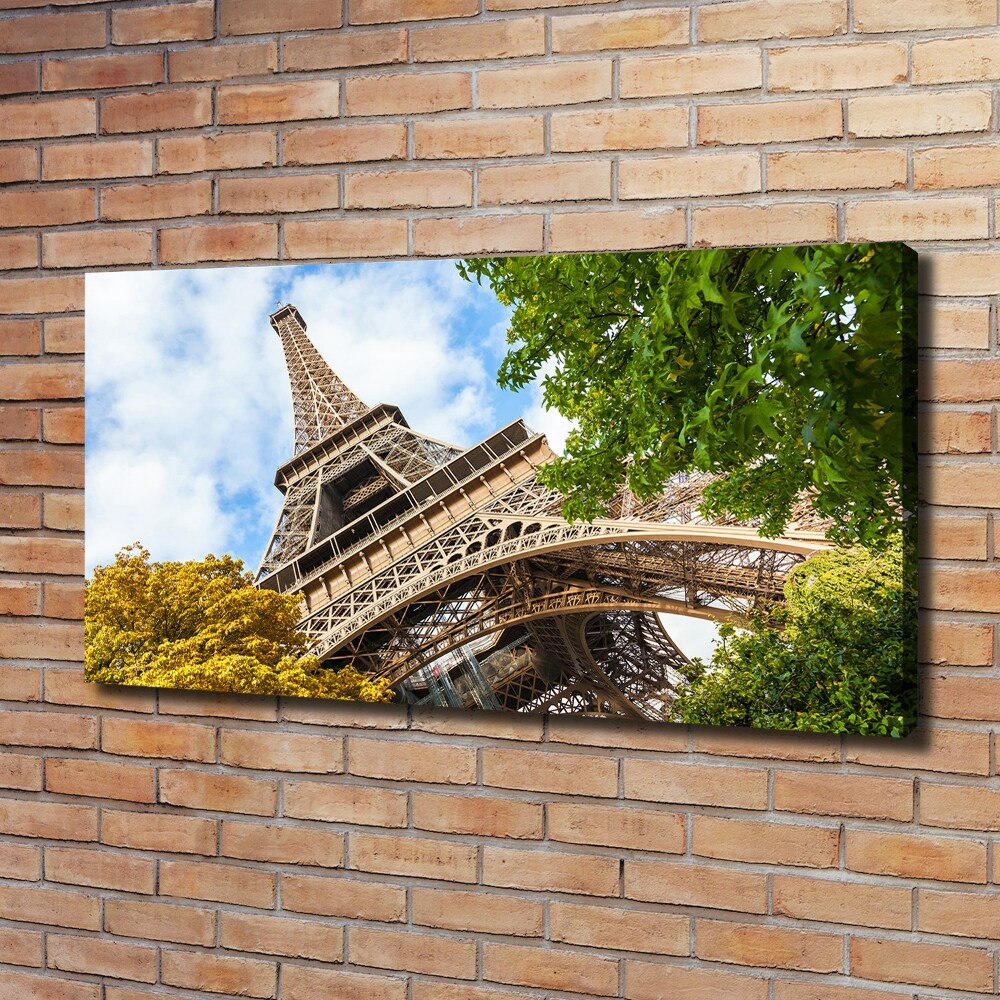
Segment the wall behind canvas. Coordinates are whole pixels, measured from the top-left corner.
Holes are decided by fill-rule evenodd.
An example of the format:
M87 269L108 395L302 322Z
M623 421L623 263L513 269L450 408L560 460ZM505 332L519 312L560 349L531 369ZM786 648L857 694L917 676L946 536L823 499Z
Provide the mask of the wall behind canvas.
M463 1000L569 995L797 1000L893 1000L997 994L1000 671L996 635L1000 598L993 511L999 500L996 189L999 51L996 0L745 0L698 3L576 3L536 7L528 0L226 0L161 4L1 0L0 50L0 394L0 997L112 1000L223 995ZM922 252L923 658L923 722L906 743L407 712L149 691L101 691L82 682L83 272L91 268L868 239L910 241Z

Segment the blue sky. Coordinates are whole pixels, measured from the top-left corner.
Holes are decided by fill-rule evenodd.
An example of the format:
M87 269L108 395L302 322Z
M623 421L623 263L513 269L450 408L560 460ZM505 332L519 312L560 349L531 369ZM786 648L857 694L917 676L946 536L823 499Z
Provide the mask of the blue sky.
M255 569L269 538L282 499L273 485L274 470L293 454L290 391L279 341L267 320L279 302L294 302L320 352L366 402L399 404L413 428L460 445L470 445L518 416L560 446L567 426L560 416L542 411L538 385L514 394L497 388L494 376L504 351L508 313L489 289L461 279L452 260L91 274L86 286L87 386L87 569L110 560L122 545L140 539L157 559L196 558L210 551L232 553Z
M464 447L520 416L560 451L569 425L560 415L542 408L539 382L515 394L500 390L494 378L505 349L509 313L488 289L461 279L453 261L411 261L89 274L86 280L86 561L88 574L126 544L140 540L157 560L202 558L207 552L233 554L255 571L268 542L282 499L272 482L276 468L293 455L290 389L279 340L267 320L280 302L296 304L320 353L365 402L398 404L413 428ZM715 628L707 623L687 618L669 623L683 649L693 655L705 655Z

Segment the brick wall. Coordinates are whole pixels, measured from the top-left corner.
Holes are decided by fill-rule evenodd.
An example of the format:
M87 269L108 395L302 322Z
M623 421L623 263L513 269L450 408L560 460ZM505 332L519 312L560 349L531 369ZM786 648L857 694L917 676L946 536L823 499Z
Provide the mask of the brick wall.
M999 570L992 510L1000 497L997 207L1000 52L996 0L748 0L662 4L493 0L203 0L181 3L0 1L0 355L0 997L34 1000L138 1000L236 995L283 999L506 1000L564 995L779 1000L893 1000L994 995L1000 990L1000 779L997 775ZM81 676L83 270L104 267L865 239L913 241L922 251L923 544L923 723L905 743L406 711L87 687Z

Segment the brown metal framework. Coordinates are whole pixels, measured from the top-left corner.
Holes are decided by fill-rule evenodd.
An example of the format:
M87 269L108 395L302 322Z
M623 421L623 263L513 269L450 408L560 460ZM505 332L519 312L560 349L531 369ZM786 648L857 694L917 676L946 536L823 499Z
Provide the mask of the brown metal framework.
M753 525L730 520L705 521L696 510L708 476L676 476L660 496L641 504L627 489L611 504L608 517L589 523L568 523L561 515L563 497L539 483L537 470L555 457L543 437L516 420L469 449L456 448L413 431L395 406L365 407L311 345L299 311L288 304L270 316L288 362L295 419L295 456L278 470L275 481L285 500L258 574L258 585L303 596L301 625L324 664L334 670L350 662L372 676L389 679L401 698L456 706L661 719L665 716L689 661L664 629L661 614L669 612L714 619L737 618L761 602L778 599L787 573L796 563L826 545L820 521L806 504L783 538L761 539Z

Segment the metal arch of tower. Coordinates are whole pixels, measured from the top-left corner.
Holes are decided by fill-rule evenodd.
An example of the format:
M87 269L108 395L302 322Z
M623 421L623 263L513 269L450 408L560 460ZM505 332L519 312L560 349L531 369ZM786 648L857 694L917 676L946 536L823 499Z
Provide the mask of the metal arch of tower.
M296 454L275 476L285 502L258 576L258 585L302 596L306 607L299 626L312 640L312 649L331 669L350 663L406 692L431 670L462 671L462 661L492 663L502 646L519 662L516 672L503 660L492 675L493 701L520 710L663 718L688 662L663 627L659 614L672 611L707 618L739 617L749 606L779 598L787 572L809 554L826 547L824 524L806 502L797 508L792 528L781 539L760 539L753 524L701 518L696 509L709 475L675 477L660 495L643 504L625 489L609 507L609 516L590 523L569 524L561 515L563 497L540 484L536 470L554 457L543 438L516 421L464 451L414 432L394 406L365 407L317 353L294 306L285 306L270 318L285 347L296 414Z

